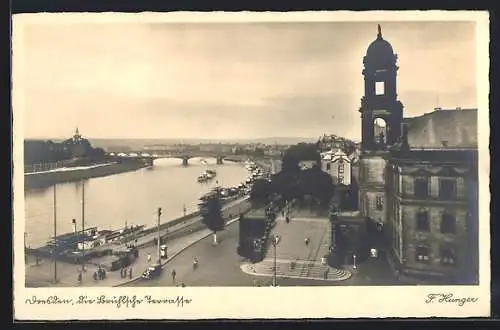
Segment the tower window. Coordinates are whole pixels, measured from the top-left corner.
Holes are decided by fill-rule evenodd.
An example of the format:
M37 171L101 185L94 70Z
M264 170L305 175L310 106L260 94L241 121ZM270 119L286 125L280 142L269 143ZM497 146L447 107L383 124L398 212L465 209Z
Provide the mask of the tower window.
M384 95L385 91L385 83L382 81L375 83L375 91L376 95Z
M387 142L387 125L386 121L382 118L376 118L373 124L373 128L375 143L381 146L385 145Z

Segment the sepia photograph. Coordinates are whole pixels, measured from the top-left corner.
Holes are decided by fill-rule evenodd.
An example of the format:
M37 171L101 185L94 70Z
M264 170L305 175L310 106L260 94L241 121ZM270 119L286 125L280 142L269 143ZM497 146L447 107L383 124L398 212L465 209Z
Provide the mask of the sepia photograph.
M435 11L427 14L387 12L307 13L31 14L13 16L14 218L14 295L24 318L39 318L37 310L52 312L55 318L92 318L107 310L117 318L188 318L231 317L265 317L269 299L281 301L267 310L269 317L288 317L295 309L296 317L350 317L377 316L377 308L402 314L380 316L481 316L489 313L489 200L488 13ZM380 303L384 296L401 296L404 302ZM219 312L201 312L202 306ZM301 295L307 307L296 301Z

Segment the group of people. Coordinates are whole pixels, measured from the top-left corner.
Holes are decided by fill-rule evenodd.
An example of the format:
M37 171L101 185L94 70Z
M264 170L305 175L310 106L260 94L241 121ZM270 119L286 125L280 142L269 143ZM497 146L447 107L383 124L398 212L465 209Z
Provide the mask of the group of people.
M101 280L105 279L107 275L105 269L100 266L99 267L93 274L93 277L94 281Z
M129 279L132 279L132 267L131 267L127 269L126 267L122 267L120 271L121 278L126 278L127 276L127 272L128 274Z

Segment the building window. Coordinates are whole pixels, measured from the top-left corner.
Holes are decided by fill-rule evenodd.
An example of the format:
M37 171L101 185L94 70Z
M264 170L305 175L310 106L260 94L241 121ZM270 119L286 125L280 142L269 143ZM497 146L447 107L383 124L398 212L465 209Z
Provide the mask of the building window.
M343 184L344 182L344 163L342 159L339 160L338 169L338 183Z
M429 193L429 182L428 178L416 178L414 182L414 196L424 198L428 197Z
M377 196L376 199L376 209L380 211L381 210L383 210L383 197L381 196Z
M326 165L326 169L328 172L331 168L331 165L332 164L328 163Z
M453 247L449 246L442 246L441 249L440 254L440 258L441 264L446 265L455 265L456 263L456 257L455 250Z
M456 199L456 180L452 179L440 179L439 182L439 198L442 199L447 200L451 200Z
M441 233L455 233L455 225L456 221L454 215L453 215L449 213L443 213L441 221L440 229Z
M418 231L423 231L427 232L430 231L430 225L428 217L428 212L425 210L419 210L417 214L416 221L417 226L416 226Z
M415 258L417 262L429 262L430 258L430 252L428 248L424 246L418 246L416 249L416 251Z
M380 81L375 83L375 91L376 95L384 95L385 91L385 85L383 81Z

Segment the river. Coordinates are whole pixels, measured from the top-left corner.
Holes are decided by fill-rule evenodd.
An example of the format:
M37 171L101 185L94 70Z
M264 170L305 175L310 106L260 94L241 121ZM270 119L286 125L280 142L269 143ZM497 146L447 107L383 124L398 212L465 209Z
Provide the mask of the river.
M222 187L236 186L247 178L248 173L243 164L225 161L224 165L216 165L216 160L208 158L204 164L200 158L189 159L189 166L183 167L180 159L159 159L155 161L153 168L140 170L85 180L85 229L96 225L100 229L120 229L127 225L145 225L149 227L157 225L157 208L162 207L162 223L184 215L184 205L187 213L198 211L198 198L215 186L217 180ZM35 247L45 244L53 235L54 214L53 187L41 190L25 190L26 242L28 246ZM57 234L73 232L72 218L77 220L77 230L81 230L82 212L82 181L56 185L57 210ZM217 177L209 183L197 183L197 176L207 168L217 170Z

